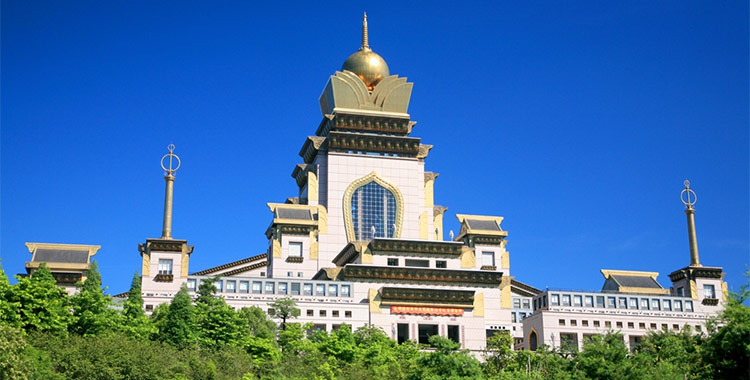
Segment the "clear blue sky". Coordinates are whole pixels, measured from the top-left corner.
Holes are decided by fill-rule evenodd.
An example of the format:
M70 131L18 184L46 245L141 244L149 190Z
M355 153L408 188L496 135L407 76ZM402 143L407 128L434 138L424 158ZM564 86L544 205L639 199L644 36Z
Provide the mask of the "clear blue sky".
M190 265L192 272L266 251L264 232L272 217L265 204L297 195L291 173L305 137L314 134L321 117L317 100L327 79L360 44L361 12L368 11L371 47L386 59L392 72L415 82L409 113L418 123L412 134L435 146L427 160L427 169L441 174L436 183L436 203L449 207L445 229L459 230L454 213L501 215L508 234L513 276L539 288L600 289L600 268L659 271L662 285L669 287L668 273L690 264L684 208L678 196L687 177L698 194L696 221L702 263L724 267L730 287L740 286L750 258L750 187L748 51L748 1L501 2L467 5L457 1L424 3L304 2L274 6L273 2L2 1L0 245L3 268L10 274L20 273L30 256L24 242L57 242L102 245L97 258L110 294L125 291L140 262L137 244L160 235L164 186L159 160L171 141L184 161L176 180L173 235L196 246Z

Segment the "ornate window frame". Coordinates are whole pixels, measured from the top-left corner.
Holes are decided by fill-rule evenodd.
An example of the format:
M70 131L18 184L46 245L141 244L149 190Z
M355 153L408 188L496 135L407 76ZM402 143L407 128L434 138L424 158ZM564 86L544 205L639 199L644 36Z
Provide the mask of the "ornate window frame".
M373 171L369 174L352 182L347 188L344 193L343 200L344 218L347 237L348 241L352 242L356 241L356 237L353 224L351 207L353 193L359 188L371 182L374 182L388 190L393 194L396 202L396 212L394 238L400 238L403 221L404 206L403 195L397 188L380 177L377 173Z

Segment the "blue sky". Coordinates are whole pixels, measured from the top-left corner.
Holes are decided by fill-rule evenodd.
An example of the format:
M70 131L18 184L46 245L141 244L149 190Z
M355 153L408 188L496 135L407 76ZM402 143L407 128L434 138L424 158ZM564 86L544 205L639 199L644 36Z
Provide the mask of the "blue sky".
M264 232L272 217L265 204L296 195L296 185L290 175L305 137L313 134L321 118L317 101L327 79L360 44L361 12L368 11L371 47L386 59L392 72L415 82L409 114L418 122L412 133L433 146L426 169L441 173L436 182L436 203L449 207L445 228L458 230L455 213L502 215L508 235L513 276L539 288L599 289L603 281L600 268L659 271L661 284L669 287L668 273L689 264L686 222L679 196L687 177L698 194L696 221L702 263L724 267L730 287L739 287L750 259L750 201L748 5L747 1L501 2L465 4L461 2L399 3L350 1L341 3L175 2L128 1L84 2L3 1L0 138L0 257L7 273L20 273L30 256L24 242L57 242L102 245L96 257L111 294L125 291L140 262L137 244L160 235L164 186L159 160L171 141L184 162L176 180L173 235L195 245L191 272L266 251Z

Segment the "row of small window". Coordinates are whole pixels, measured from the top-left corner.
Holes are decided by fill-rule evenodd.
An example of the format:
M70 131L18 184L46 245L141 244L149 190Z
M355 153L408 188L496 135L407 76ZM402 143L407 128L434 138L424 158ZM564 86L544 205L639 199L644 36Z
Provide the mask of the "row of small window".
M578 326L578 320L573 319L569 320L567 324L565 319L559 319L559 326ZM589 320L581 320L579 324L583 327L589 327ZM622 321L616 321L615 324L616 328L621 329L625 326ZM646 322L638 322L638 329L647 329ZM601 322L598 320L593 320L592 323L593 327L601 327ZM604 328L612 328L612 321L604 321ZM648 328L653 330L657 329L659 324L655 323L650 323ZM627 328L631 329L635 329L635 322L627 322ZM672 324L672 329L676 331L680 330L680 324ZM665 323L661 323L661 328L666 330L669 326ZM701 331L701 325L695 325L694 327L697 331Z
M247 281L225 280L217 280L215 283L219 292L234 293L241 293L264 294L318 296L341 297L351 297L351 286L349 285L310 283L263 281ZM193 290L197 289L197 279L188 279L187 285L189 290Z
M531 303L530 299L526 298L522 299L519 297L514 297L513 300L513 308L516 309L522 309L520 308L526 309L530 309L531 307Z
M438 325L430 324L418 324L417 329L418 343L423 344L429 344L429 337L433 335L438 335ZM410 332L410 325L407 323L398 323L396 331L396 337L399 344L409 340ZM460 343L460 335L459 331L460 329L458 325L447 325L447 338L457 343Z
M430 266L429 260L411 259L404 259L404 266L409 267L420 267L427 268ZM400 266L400 258L387 258L387 266ZM435 268L447 268L447 261L443 260L435 260Z
M339 318L340 314L339 310L332 310L331 313L331 317L335 318ZM315 312L311 309L307 309L306 312L306 316L309 317L313 317L315 316ZM319 314L318 312L319 317L327 317L327 310L319 310ZM344 317L347 318L351 318L352 316L352 312L350 311L344 311Z
M693 312L693 305L692 301L686 300L675 300L648 298L629 297L578 295L560 294L550 294L550 306L579 306L605 308L605 299L606 301L606 308L631 309L673 311L680 311ZM534 309L546 307L547 303L546 294L542 297L534 300Z

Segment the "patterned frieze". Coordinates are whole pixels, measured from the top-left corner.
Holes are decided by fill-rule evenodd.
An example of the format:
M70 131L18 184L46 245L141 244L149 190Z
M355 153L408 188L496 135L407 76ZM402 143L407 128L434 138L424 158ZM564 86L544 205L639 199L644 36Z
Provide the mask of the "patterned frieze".
M231 268L257 261L267 259L268 257L267 253L264 253L257 255L225 264L197 272L192 273L191 275L207 275Z
M313 162L319 151L322 147L325 141L325 137L315 136L308 136L299 153L299 154L303 159L305 163L309 164Z
M494 287L499 286L502 280L502 272L477 271L463 270L453 270L407 267L389 267L362 265L349 264L344 267L344 278L347 280L384 280L398 282L409 282L425 284L448 285L458 285L492 286Z
M380 290L381 302L383 304L434 304L462 306L473 306L474 300L474 290L464 290L438 289L408 288L384 287Z
M359 247L354 243L348 243L342 250L332 261L338 266L343 266L354 261L359 254Z
M361 152L368 152L397 154L407 156L416 156L419 150L420 138L359 134L340 132L331 132L327 140L328 149Z
M384 254L403 253L416 254L460 256L463 244L453 242L418 240L382 239L375 238L369 243L369 247L373 254Z
M338 113L326 116L315 134L319 136L327 136L330 132L337 131L348 131L355 132L376 133L392 135L407 136L411 131L413 127L416 123L406 118L401 118L376 115Z
M710 278L721 279L723 276L723 269L719 267L707 267L689 266L673 272L668 276L672 282L678 281L685 278L693 279L698 278Z
M264 260L264 261L253 264L222 273L221 276L228 277L228 276L232 276L249 271L255 269L267 266L269 265L269 261L268 260Z

